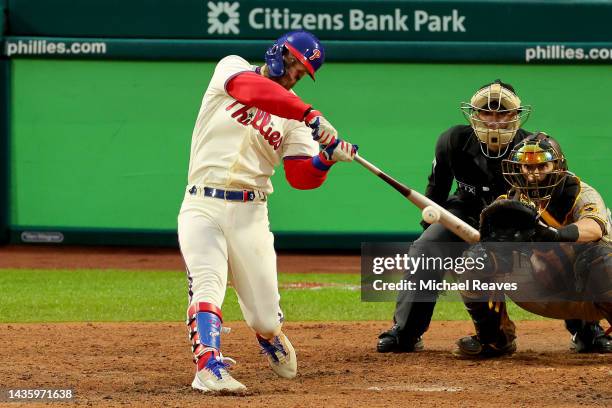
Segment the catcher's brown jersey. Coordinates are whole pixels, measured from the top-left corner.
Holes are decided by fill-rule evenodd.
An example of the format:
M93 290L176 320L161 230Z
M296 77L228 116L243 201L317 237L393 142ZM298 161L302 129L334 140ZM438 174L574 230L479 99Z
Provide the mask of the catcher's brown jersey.
M575 176L571 174L563 184L562 188L551 197L550 203L546 209L541 215L542 219L547 225L557 228L565 226L585 218L590 218L596 221L602 229L603 235L603 239L608 242L612 242L612 224L609 210L606 206L600 194L592 187Z

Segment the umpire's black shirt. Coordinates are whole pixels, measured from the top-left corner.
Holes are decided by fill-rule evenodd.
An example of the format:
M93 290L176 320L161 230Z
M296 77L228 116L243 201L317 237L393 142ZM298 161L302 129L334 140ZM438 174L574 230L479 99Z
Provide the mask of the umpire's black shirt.
M475 215L480 213L482 209L501 195L507 193L510 187L506 182L502 174L501 161L507 157L514 146L529 135L530 133L522 129L518 130L506 152L502 157L495 159L486 157L481 150L480 143L470 125L457 125L442 133L437 142L434 160L425 195L437 203L447 208L457 208ZM449 197L453 179L457 181L458 187L453 196Z

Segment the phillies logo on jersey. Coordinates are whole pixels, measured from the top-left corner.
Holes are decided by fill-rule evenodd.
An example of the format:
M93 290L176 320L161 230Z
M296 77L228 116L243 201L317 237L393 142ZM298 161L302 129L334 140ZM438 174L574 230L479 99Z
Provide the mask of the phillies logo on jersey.
M268 113L258 109L254 114L247 112L253 107L240 104L238 101L235 101L226 108L226 111L229 111L237 105L242 105L239 109L235 110L231 115L236 121L244 126L250 126L257 130L264 139L276 150L279 148L282 142L283 138L279 131L273 131L270 125L271 119L271 115Z

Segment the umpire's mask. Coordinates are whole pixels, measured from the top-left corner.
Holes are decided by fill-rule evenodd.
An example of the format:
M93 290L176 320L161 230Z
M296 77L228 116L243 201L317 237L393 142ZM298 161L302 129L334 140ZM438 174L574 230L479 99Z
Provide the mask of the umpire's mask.
M472 127L476 136L480 142L483 154L490 158L499 158L505 155L512 140L517 131L527 120L531 111L531 106L521 106L521 101L511 88L511 86L507 86L499 80L478 90L471 99L469 103L463 102L460 108Z

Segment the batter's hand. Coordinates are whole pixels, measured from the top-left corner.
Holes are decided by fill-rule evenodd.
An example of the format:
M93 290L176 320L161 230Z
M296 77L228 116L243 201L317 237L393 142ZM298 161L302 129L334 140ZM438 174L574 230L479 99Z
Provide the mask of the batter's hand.
M332 161L336 162L339 161L348 162L353 161L358 149L358 146L342 140L337 138L333 143L324 148L320 153L326 161Z
M321 112L316 110L312 110L306 114L304 121L312 130L313 139L321 145L326 146L332 144L336 141L338 135L336 129L331 125L329 121L322 116Z

